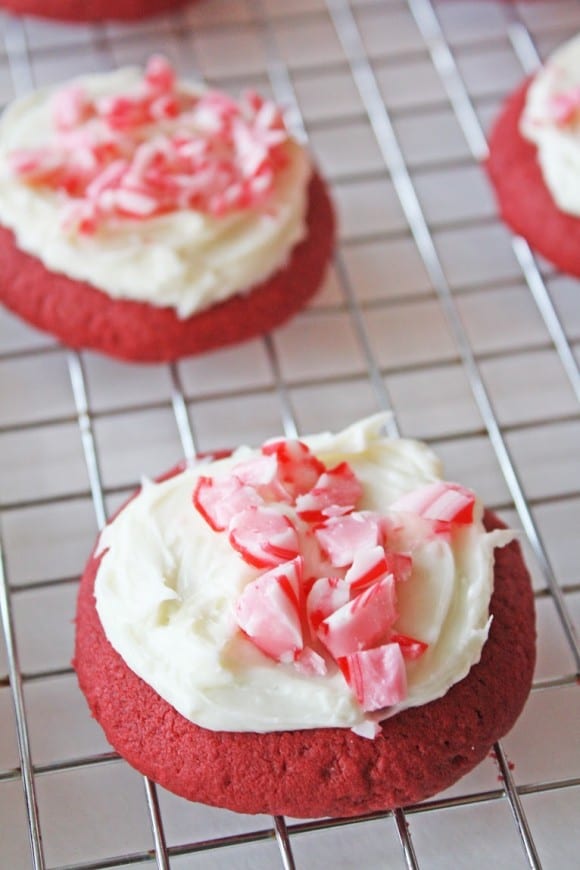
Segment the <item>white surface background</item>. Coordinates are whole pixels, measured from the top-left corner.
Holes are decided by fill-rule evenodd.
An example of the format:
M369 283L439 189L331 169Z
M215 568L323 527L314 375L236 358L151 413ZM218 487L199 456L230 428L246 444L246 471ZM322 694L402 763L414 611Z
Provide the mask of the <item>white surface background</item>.
M269 338L168 367L120 365L91 353L73 354L0 310L0 529L9 617L18 661L10 679L6 640L0 635L0 868L15 870L32 866L28 832L31 824L39 866L204 868L363 868L577 868L580 851L580 709L573 647L564 626L580 623L580 419L574 358L580 346L580 285L543 263L536 264L500 223L480 161L486 155L483 135L504 97L545 53L580 29L580 4L574 0L519 3L511 10L492 0L328 0L228 0L204 0L175 15L131 26L70 27L0 16L0 101L75 74L143 60L153 51L163 51L186 73L234 91L251 85L287 104L291 123L305 131L333 190L340 217L340 248L323 291L309 308ZM76 585L104 512L114 509L143 473L155 476L192 451L259 442L277 434L339 428L356 418L391 405L400 434L425 438L443 455L448 475L472 486L511 523L533 533L525 547L537 594L539 641L535 686L524 713L501 747L512 768L505 783L492 757L442 796L404 812L343 824L287 821L289 847L278 849L270 817L246 817L187 803L158 788L159 817L153 825L142 778L111 754L99 728L90 720L70 666ZM20 733L31 749L20 765L13 697L21 700ZM416 203L412 229L424 232L422 254L413 238L404 208ZM29 819L21 769L28 777ZM155 850L154 833L167 844Z

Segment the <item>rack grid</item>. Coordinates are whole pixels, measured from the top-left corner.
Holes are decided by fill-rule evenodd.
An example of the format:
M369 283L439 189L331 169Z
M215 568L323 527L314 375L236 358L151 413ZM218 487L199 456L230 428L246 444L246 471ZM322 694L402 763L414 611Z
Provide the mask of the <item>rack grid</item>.
M578 282L559 274L501 226L481 163L487 154L486 131L504 97L553 48L580 30L580 4L574 0L540 0L507 4L490 0L219 0L201 0L174 14L135 25L67 26L0 16L0 100L4 102L42 84L145 59L152 52L165 52L182 72L234 91L253 85L283 103L295 134L308 142L333 188L340 219L340 243L324 289L313 303L284 328L245 345L167 366L132 366L69 350L0 312L0 866L4 868L287 868L489 868L576 868L580 775L578 670L580 469L579 371L580 307ZM477 488L487 504L520 530L537 597L538 661L532 694L518 724L476 771L439 796L403 810L353 819L300 820L244 816L186 803L134 773L110 749L87 713L70 665L75 597L80 572L98 530L144 474L154 477L183 457L276 435L335 429L378 409L391 411L391 434L422 438L436 447L449 475Z

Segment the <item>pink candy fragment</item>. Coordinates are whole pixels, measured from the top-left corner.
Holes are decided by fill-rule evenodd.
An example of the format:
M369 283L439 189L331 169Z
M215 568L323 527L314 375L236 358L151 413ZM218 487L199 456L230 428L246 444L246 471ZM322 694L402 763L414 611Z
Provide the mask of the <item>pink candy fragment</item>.
M145 80L150 89L161 93L165 93L174 89L176 82L175 72L167 59L162 56L157 55L150 58L145 71Z
M243 483L254 488L266 502L289 502L290 498L284 486L279 479L279 470L275 456L263 455L255 458L238 463L235 468L233 474Z
M346 604L350 598L350 587L343 579L336 577L320 577L313 584L308 594L306 602L308 620L312 630L316 632L322 621Z
M323 526L315 530L315 535L322 549L328 556L332 565L336 567L346 567L352 564L357 552L375 547L380 543L381 537L380 518L370 513L354 512L345 516L331 518L325 522Z
M229 477L218 479L199 476L193 495L193 504L212 529L218 532L227 529L231 520L237 515L251 506L257 506L262 503L262 499L254 489L244 485L235 477Z
M335 660L364 711L370 712L399 703L407 696L405 661L414 661L424 654L429 646L415 637L396 633L397 609L397 585L412 579L413 555L389 549L404 521L396 513L408 513L404 526L417 525L417 536L473 521L475 495L457 484L438 482L413 490L393 503L394 517L354 511L363 487L346 461L329 470L298 440L269 442L258 456L237 463L226 478L199 477L193 497L194 505L214 531L227 531L230 544L251 567L267 570L245 588L235 607L237 624L263 653L279 662L292 663L299 673L309 677L325 676L328 666L322 648ZM306 576L301 548L309 571L314 564L337 572L334 576ZM366 722L354 729L360 736L375 737L380 730L376 723ZM299 518L292 521L286 513L293 505ZM224 102L219 110L226 118L231 108ZM273 506L278 501L287 507Z
M130 93L93 99L76 84L55 94L53 101L54 137L43 149L19 149L10 155L11 168L27 184L65 192L70 196L65 213L66 228L92 234L105 222L114 219L144 220L181 209L193 209L218 217L232 211L265 208L274 188L276 176L287 160L281 146L289 139L280 110L254 93L245 96L238 104L226 95L211 90L198 95L179 90L174 70L164 58L152 57L139 87Z
M250 506L234 515L229 524L229 541L247 563L258 568L271 567L295 558L299 552L298 536L292 522L284 515L268 507Z
M331 516L340 516L351 512L362 495L362 487L350 466L347 462L343 462L333 468L323 472L312 489L295 500L298 514L305 522L322 522Z
M549 109L551 118L557 126L565 126L573 122L577 117L580 110L580 87L575 87L566 91L555 94L550 100Z
M392 511L408 512L416 514L426 519L450 523L463 524L470 524L473 520L473 513L475 502L475 497L473 492L457 484L443 481L437 481L414 490L402 496L390 505Z
M387 575L322 621L318 629L318 636L336 660L360 649L368 649L385 640L389 630L397 618L395 583L393 575Z
M278 476L280 483L293 501L300 495L304 494L311 490L326 469L322 462L310 452L309 448L299 440L277 440L265 443L262 448L262 453L266 456L275 457L278 467Z
M389 639L391 643L395 643L398 644L405 659L415 660L421 657L428 647L428 644L417 639L401 634L391 634Z
M398 643L388 643L376 648L354 652L345 656L339 663L347 682L352 689L363 710L369 712L400 703L405 699L407 692L406 672L402 653Z
M397 582L405 582L409 580L411 576L413 563L411 555L406 553L398 552L385 552L385 558L388 572L393 574Z
M324 658L309 647L304 647L294 658L294 664L297 671L306 676L322 676L326 675L328 669Z
M361 550L355 554L353 563L346 573L345 580L351 588L351 595L355 594L363 590L386 574L388 570L386 555L383 547L379 545L365 550Z
M299 557L265 573L246 586L235 607L236 619L239 626L262 652L278 661L287 662L293 661L303 648L303 642L300 618L299 602L302 562ZM309 656L302 659L304 667L316 668L316 664Z
M56 126L58 130L65 131L71 130L78 126L88 119L92 114L92 107L83 90L78 86L73 86L65 88L56 94L53 100L53 115Z

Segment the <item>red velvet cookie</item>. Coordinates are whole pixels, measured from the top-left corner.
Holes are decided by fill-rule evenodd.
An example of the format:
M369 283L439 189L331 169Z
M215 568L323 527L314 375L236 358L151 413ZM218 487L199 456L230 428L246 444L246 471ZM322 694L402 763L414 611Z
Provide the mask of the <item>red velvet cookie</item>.
M71 347L96 349L118 358L136 361L167 361L228 345L267 332L301 308L321 284L334 241L334 216L326 187L286 128L280 109L250 90L237 101L223 93L180 80L166 58L153 56L143 72L130 69L80 79L9 106L0 126L0 161L6 182L0 204L0 301L30 323L55 335Z
M53 0L0 0L0 7L20 15L30 15L73 22L97 22L105 19L116 20L136 20L166 12L184 5L188 0L112 0Z
M490 607L493 619L480 662L439 700L406 710L382 723L382 732L373 740L357 736L349 729L332 728L263 733L217 732L198 727L187 720L130 670L107 640L96 610L93 590L99 559L91 556L83 576L78 597L75 668L92 713L103 728L110 743L133 767L168 789L188 799L247 813L285 814L296 817L350 816L416 803L451 785L486 757L492 744L512 727L530 691L535 659L534 597L518 543L513 542L495 553L494 591ZM503 526L497 517L487 511L484 522L488 530Z
M13 233L0 225L0 301L29 323L56 336L69 347L96 349L119 359L143 362L162 362L219 348L260 335L279 325L302 308L320 286L332 251L335 230L333 211L325 184L317 174L310 182L307 218L308 236L294 248L287 264L275 274L246 293L239 294L185 319L178 318L174 309L157 307L143 302L114 299L90 285L47 270L40 260L20 250L15 244Z
M576 276L580 276L580 219L558 209L544 181L537 158L537 150L534 144L526 140L519 131L519 123L530 84L528 79L507 100L492 130L489 143L490 153L487 162L487 170L494 186L501 215L514 232L524 237L536 251L562 270Z

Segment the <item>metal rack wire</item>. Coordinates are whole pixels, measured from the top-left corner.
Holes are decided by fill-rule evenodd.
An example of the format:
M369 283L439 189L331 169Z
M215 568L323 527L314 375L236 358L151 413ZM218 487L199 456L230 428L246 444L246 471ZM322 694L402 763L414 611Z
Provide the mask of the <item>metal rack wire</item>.
M541 340L527 333L520 345L485 355L465 319L462 303L469 290L451 277L437 234L461 228L461 218L434 219L416 177L423 168L435 176L457 166L477 167L487 152L482 113L461 63L470 49L508 52L526 75L540 62L540 44L564 41L580 26L580 3L554 2L549 19L542 11L549 3L507 5L483 0L351 0L305 0L287 9L268 0L214 1L136 29L97 26L73 31L3 18L4 55L0 57L15 96L36 87L35 60L86 55L96 69L112 66L121 54L144 56L148 45L171 51L182 68L222 80L260 80L286 108L295 133L304 139L338 122L367 124L377 157L371 167L338 172L337 186L363 181L392 184L394 218L388 228L375 221L354 236L344 231L334 264L334 282L325 299L299 317L301 325L344 323L354 363L337 372L328 365L311 374L293 373L291 361L302 345L291 328L257 342L256 354L263 363L263 380L240 387L239 400L243 414L256 397L275 409L264 425L275 419L288 437L301 432L310 390L321 413L331 415L337 390L369 408L391 410L391 435L407 434L399 409L397 377L434 376L441 365L458 368L467 384L478 422L466 428L447 426L430 438L444 448L461 438L460 451L471 450L475 438L488 448L503 481L492 507L502 509L524 529L539 601L553 604L561 653L556 667L536 679L532 696L571 690L576 684L580 658L575 624L580 579L555 569L553 547L547 547L537 512L547 506L573 507L579 494L572 478L552 493L534 495L514 454L514 437L552 424L577 425L580 379L576 357L580 335L561 313L562 300L553 291L554 272L536 260L523 239L509 239L517 267L507 286L524 286L541 325ZM336 867L354 865L343 851L343 833L360 831L360 843L379 825L382 857L369 859L368 868L387 866L388 855L402 867L463 866L488 866L484 855L478 865L467 838L460 839L459 851L437 859L421 821L473 810L476 829L488 807L508 808L512 826L500 828L493 858L502 866L573 867L575 830L546 832L527 802L557 793L572 807L580 790L580 760L568 706L560 713L571 732L565 776L549 772L539 778L522 781L512 767L504 741L493 748L500 781L485 778L416 806L354 820L253 820L187 838L170 834L172 808L162 790L144 779L143 828L130 847L105 847L90 855L54 845L60 835L47 820L46 797L38 794L44 778L79 771L90 777L123 763L105 749L37 761L31 732L34 722L27 704L27 686L43 686L50 695L54 679L70 677L72 670L61 662L24 667L20 650L27 645L26 625L16 616L20 598L47 590L74 589L79 576L10 576L17 546L6 530L14 513L33 508L42 513L80 497L91 501L95 528L104 526L109 508L136 480L117 477L107 469L112 451L101 427L135 413L170 413L182 455L189 459L208 445L232 446L226 426L204 424L204 403L238 400L238 387L219 386L197 394L195 377L184 363L165 367L164 385L148 397L112 402L114 384L106 382L104 405L94 401L96 374L90 355L65 351L70 397L56 413L49 405L33 416L17 403L13 417L0 415L0 438L33 435L46 428L53 443L63 426L74 427L79 435L85 470L82 483L58 488L49 483L37 493L11 489L0 459L0 608L6 656L0 647L0 701L9 694L18 751L18 763L3 762L0 729L0 808L4 790L16 785L23 793L28 844L9 845L0 814L0 866L90 868L138 866L198 867L207 855L214 866L309 868L332 860ZM410 294L411 303L432 302L450 336L447 353L384 361L381 344L392 339L386 327L378 345L372 319L409 302L400 296L365 300L356 282L349 251L358 245L401 243L412 244L427 279L426 292ZM438 158L426 166L410 156L396 123L402 118L414 120L433 107L426 98L411 100L402 110L390 106L381 83L381 61L394 73L398 65L427 64L441 94L434 106L449 108L467 146L465 155ZM576 402L550 417L536 404L530 417L519 425L504 422L483 370L487 362L539 350L556 353L559 376ZM304 111L304 88L325 76L348 83L352 108L317 119ZM26 335L20 344L0 346L0 367L31 362L34 378L42 379L44 360L64 354L56 344ZM241 33L260 60L228 69L207 61L214 49L228 47ZM395 43L383 55L372 43L373 23L395 24ZM474 284L503 294L505 281L478 275L474 260ZM477 233L497 224L495 216L473 214L466 222ZM153 474L165 470L153 438ZM65 811L81 824L81 808L66 804ZM342 205L346 225L357 206ZM7 397L19 388L5 380ZM329 853L319 846L330 832ZM290 53L300 48L298 62Z

